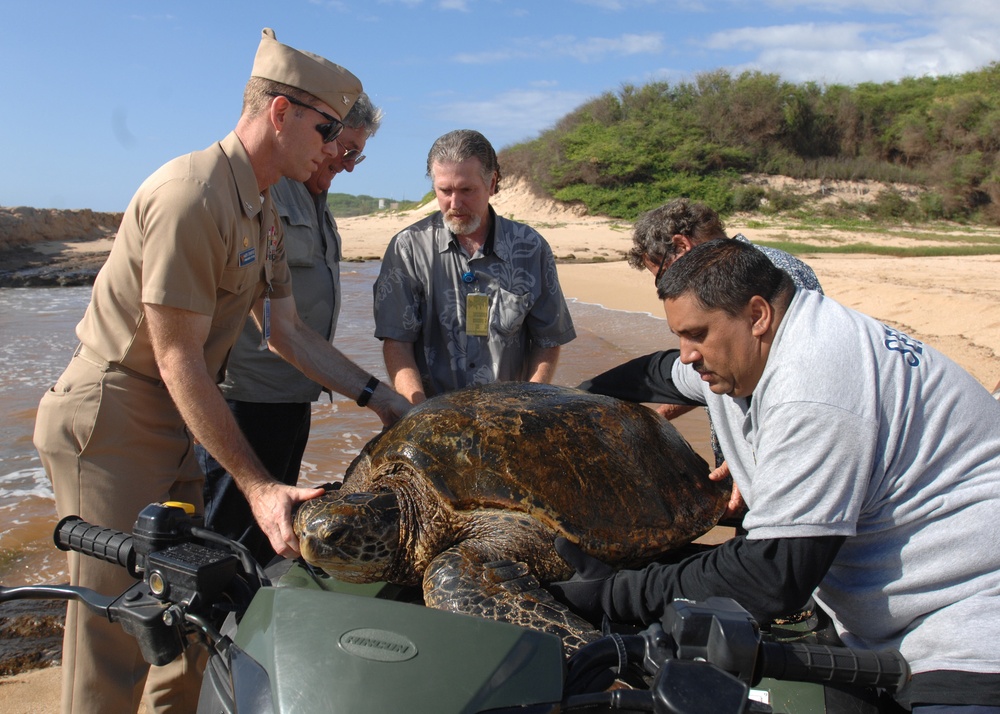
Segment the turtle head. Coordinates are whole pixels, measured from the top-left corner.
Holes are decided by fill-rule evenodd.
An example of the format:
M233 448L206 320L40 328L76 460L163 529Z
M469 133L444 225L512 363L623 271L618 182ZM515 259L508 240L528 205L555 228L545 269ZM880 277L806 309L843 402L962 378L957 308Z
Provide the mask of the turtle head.
M302 556L309 563L319 567L341 580L349 582L364 583L384 580L388 569L394 564L399 548L400 526L400 510L397 496L391 492L375 493L361 492L344 494L337 491L303 503L295 516L294 525Z

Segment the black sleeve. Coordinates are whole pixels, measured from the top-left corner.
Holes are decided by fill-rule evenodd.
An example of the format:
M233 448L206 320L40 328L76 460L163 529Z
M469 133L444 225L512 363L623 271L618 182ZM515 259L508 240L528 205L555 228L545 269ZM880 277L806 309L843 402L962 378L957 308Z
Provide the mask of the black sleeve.
M844 536L811 537L754 540L738 537L674 564L653 564L641 570L620 571L611 578L602 594L602 607L613 621L648 624L659 620L667 603L679 598L700 601L712 596L732 597L761 623L794 612L805 604L828 570L844 540Z
M702 402L692 400L681 394L672 381L671 373L672 367L680 352L675 349L653 353L629 361L580 384L578 388L592 393L615 397L626 401L673 404L700 405Z

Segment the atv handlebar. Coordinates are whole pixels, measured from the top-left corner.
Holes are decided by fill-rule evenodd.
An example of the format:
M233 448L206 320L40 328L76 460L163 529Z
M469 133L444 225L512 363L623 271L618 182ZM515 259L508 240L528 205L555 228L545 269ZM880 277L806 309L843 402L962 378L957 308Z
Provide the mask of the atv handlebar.
M704 602L674 601L668 605L660 621L636 634L613 634L580 648L567 662L567 697L563 703L563 711L588 711L599 702L611 706L605 689L622 673L631 670L654 676L652 708L647 711L676 713L701 711L746 712L751 688L766 678L823 684L849 684L861 689L874 687L896 692L909 678L908 664L897 650L871 651L807 643L765 641L751 615L730 598L710 598Z
M93 612L121 625L125 631L136 638L145 660L151 664L162 665L174 659L185 647L185 632L200 631L209 642L225 647L215 625L230 611L245 610L257 589L270 582L244 546L200 527L200 519L192 514L193 508L186 504L169 502L150 504L139 513L132 534L88 523L77 516L67 516L57 524L53 537L56 547L64 551L72 551L124 567L138 582L118 597L107 597L86 588L71 586L37 586L0 590L0 600L34 598L78 600Z
M54 541L57 548L64 551L73 551L122 566L136 579L141 579L141 574L136 567L136 555L132 536L117 530L91 525L77 516L67 516L57 524L54 534Z
M895 690L904 683L909 675L908 666L900 653L894 650L870 651L803 643L762 642L758 659L760 676L785 680L848 684L864 687L874 687Z

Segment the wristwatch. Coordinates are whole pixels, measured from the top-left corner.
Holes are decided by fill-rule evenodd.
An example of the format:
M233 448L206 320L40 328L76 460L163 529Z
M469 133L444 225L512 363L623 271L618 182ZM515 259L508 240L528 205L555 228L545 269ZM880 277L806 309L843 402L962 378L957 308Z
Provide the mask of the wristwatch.
M375 390L380 383L379 379L373 376L369 380L356 401L356 404L360 407L365 407L370 400Z

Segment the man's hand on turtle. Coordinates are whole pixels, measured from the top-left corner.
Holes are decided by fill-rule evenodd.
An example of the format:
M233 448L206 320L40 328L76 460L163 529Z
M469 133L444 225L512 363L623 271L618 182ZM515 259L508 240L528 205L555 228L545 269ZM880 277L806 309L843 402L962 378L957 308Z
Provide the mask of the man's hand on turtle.
M558 599L592 623L600 623L605 613L604 602L609 598L614 569L601 561L586 554L575 544L561 536L555 539L554 544L557 553L576 571L569 580L552 582L547 589Z
M726 509L721 518L724 519L736 517L746 509L746 505L738 488L735 482L733 482L731 495ZM719 481L731 477L730 469L726 460L721 465L709 474L709 479L713 481Z
M689 412L696 407L695 406L672 404L659 404L654 409L654 410L669 421Z
M413 406L400 394L384 383L380 383L368 405L380 418L385 428L391 426L397 421Z
M285 485L273 480L268 483L259 485L246 495L254 516L275 552L282 557L291 558L300 556L298 541L293 528L292 517L296 504L322 495L325 491L321 488L303 488Z

